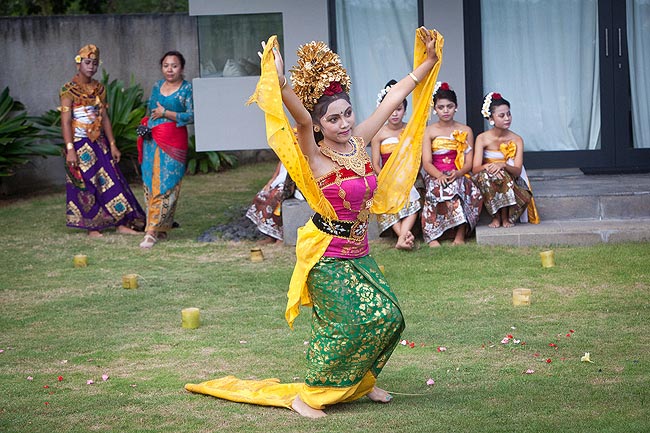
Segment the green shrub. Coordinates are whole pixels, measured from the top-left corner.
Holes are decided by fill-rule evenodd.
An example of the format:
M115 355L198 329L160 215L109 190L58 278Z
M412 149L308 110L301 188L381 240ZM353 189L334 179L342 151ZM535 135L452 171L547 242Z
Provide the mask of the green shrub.
M61 155L61 147L53 144L40 134L40 130L32 122L24 108L23 104L11 97L8 86L0 94L0 176L9 176L14 174L15 167L28 163L32 157L37 156Z
M236 156L223 152L215 151L197 152L196 149L195 137L193 134L189 140L188 146L187 165L187 173L192 175L197 174L197 172L207 173L211 171L218 171L230 167L235 167L239 164Z

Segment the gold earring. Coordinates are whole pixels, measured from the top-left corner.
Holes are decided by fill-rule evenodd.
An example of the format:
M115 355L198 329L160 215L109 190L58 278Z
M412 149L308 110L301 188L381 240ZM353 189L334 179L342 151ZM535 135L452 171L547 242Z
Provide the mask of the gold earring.
M314 125L313 129L316 133L320 132L320 127L318 125Z

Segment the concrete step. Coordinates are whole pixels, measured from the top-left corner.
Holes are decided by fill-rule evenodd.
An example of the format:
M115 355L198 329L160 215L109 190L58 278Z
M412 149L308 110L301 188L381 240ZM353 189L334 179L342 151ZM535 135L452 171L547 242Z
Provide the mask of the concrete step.
M578 171L553 171L542 172L531 171L529 174L541 221L572 220L578 219L593 220L650 218L650 174L618 175L583 175Z
M609 243L633 241L650 241L650 218L637 219L582 220L572 220L558 221L544 220L539 224L518 224L511 228L491 228L486 225L481 225L476 228L476 243L484 245L537 246L566 245L591 245L601 243Z

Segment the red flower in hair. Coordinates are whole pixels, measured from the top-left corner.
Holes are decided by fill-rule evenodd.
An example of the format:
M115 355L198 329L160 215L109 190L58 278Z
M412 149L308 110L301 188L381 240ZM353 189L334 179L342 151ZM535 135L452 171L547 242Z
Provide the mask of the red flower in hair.
M439 88L440 90L449 91L450 89L450 87L448 83L447 82L443 82L440 86Z
M502 99L502 97L500 93L494 92L492 95L492 100L495 100Z
M340 83L336 81L332 81L334 82L330 82L329 86L325 89L323 93L328 96L332 96L336 94L344 92L343 91L343 89Z

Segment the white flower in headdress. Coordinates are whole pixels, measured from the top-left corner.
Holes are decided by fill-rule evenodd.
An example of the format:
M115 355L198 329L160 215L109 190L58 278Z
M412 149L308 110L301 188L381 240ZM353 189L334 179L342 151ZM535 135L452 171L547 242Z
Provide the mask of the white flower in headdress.
M492 97L495 92L489 92L485 97L481 111L482 116L487 119L491 116L490 107L490 106L492 102Z
M384 88L378 93L377 98L376 105L379 106L382 101L392 87L392 86L389 85Z

